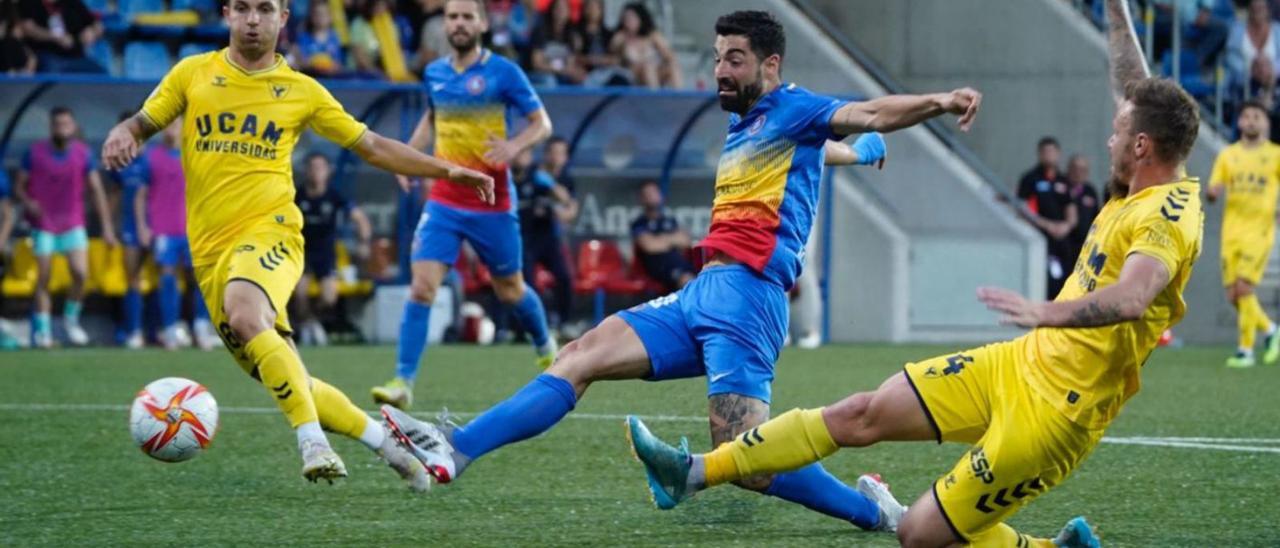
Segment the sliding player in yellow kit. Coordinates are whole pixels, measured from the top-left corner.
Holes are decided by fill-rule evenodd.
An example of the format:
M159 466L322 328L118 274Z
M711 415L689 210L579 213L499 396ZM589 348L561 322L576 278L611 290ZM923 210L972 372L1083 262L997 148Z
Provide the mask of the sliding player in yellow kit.
M220 336L244 371L264 384L296 432L305 478L331 480L347 475L343 462L331 448L322 428L357 439L383 457L416 491L430 487L424 468L339 390L308 374L292 342L285 306L303 270L302 216L294 204L293 151L305 128L352 151L371 165L407 176L445 178L475 188L484 200L493 200L493 183L490 177L423 154L399 142L381 137L353 118L316 80L292 70L275 51L278 35L289 15L287 0L230 0L222 9L230 31L230 47L219 51L188 57L172 68L135 116L114 127L103 147L103 162L109 169L121 169L137 155L141 143L180 116L184 118L182 160L187 182L188 230L196 277Z
M862 447L884 441L951 441L969 444L966 454L907 510L896 529L903 546L1098 546L1098 541L1084 518L1073 518L1055 539L1035 538L1017 532L1004 522L1026 504L1063 481L1089 455L1126 401L1140 389L1139 372L1164 330L1181 319L1186 309L1182 294L1200 250L1203 220L1197 180L1185 176L1184 164L1199 128L1198 106L1175 82L1150 77L1134 36L1125 0L1107 0L1112 85L1117 107L1110 141L1112 199L1095 219L1082 255L1062 292L1054 302L1036 302L1004 289L981 288L978 297L1006 323L1033 329L1018 339L907 365L903 374L893 375L873 392L857 393L826 408L790 411L705 454L695 456L657 440L636 417L627 419L633 447L646 468L655 501L668 507L709 486L796 469L835 453L839 447Z
M1263 362L1269 365L1280 361L1280 337L1276 337L1276 326L1267 316L1253 290L1264 273L1275 235L1277 199L1280 194L1280 147L1269 140L1270 129L1267 108L1260 103L1249 100L1242 106L1238 121L1242 139L1222 150L1215 161L1205 198L1211 203L1217 201L1225 190L1226 194L1221 243L1222 279L1228 299L1238 311L1238 351L1225 362L1228 367L1251 367L1255 365L1254 348L1257 331L1265 332Z

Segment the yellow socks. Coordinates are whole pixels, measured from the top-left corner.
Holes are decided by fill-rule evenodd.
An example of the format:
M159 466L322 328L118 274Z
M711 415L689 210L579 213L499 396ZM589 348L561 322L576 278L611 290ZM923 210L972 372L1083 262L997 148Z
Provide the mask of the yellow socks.
M1239 343L1241 348L1253 348L1256 338L1256 332L1260 330L1268 333L1272 326L1272 322L1267 316L1255 294L1250 294L1237 300L1238 313Z
M1009 526L1003 523L999 523L994 526L971 537L969 546L979 548L1031 547L1046 548L1056 548L1056 544L1052 540L1032 537L1018 533Z
M281 410L295 429L304 424L318 421L318 417L312 391L308 387L308 375L299 357L279 334L273 330L267 330L257 335L245 345L245 352L257 366L259 376Z
M343 392L319 379L311 377L311 390L320 423L325 429L360 441L372 449L378 449L382 442L382 432L381 425L372 420L366 413L353 404Z
M736 437L733 441L725 443L713 451L704 455L706 482L707 487L757 475L789 471L817 461L836 452L838 447L826 426L820 408L804 410L794 409Z

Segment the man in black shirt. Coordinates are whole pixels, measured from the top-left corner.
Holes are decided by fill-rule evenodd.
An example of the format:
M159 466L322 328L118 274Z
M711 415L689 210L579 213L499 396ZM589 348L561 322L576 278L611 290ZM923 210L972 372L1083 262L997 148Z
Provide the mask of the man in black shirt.
M38 59L37 71L49 73L106 73L105 69L86 57L86 49L103 37L103 27L81 0L20 0L19 13L23 34L31 45Z
M648 180L640 187L640 201L645 211L632 223L631 232L637 256L646 273L666 286L669 291L677 291L694 278L694 269L685 254L691 245L690 236L678 226L676 218L666 215L663 206L664 197L658 183Z
M1047 298L1051 300L1056 297L1066 279L1072 264L1066 260L1071 255L1069 236L1076 223L1076 209L1070 198L1068 186L1059 169L1060 149L1058 142L1052 137L1043 137L1038 144L1038 164L1022 176L1018 188L1017 197L1022 200L1024 216L1046 237L1047 259Z
M332 170L328 157L317 152L307 156L304 186L296 193L296 203L304 218L303 228L305 267L304 272L296 288L293 301L299 322L299 334L304 344L327 345L327 335L311 306L308 292L312 281L320 281L321 310L329 310L336 304L338 297L338 274L336 268L336 248L339 226L349 218L354 225L360 245L355 256L367 256L371 234L371 225L366 215L336 190L328 186Z
M1073 267L1082 250L1090 228L1102 205L1094 187L1088 180L1090 166L1088 160L1081 155L1077 154L1071 157L1068 163L1067 178L1069 186L1068 192L1077 212L1077 222L1069 234L1070 252L1067 263L1068 271Z
M574 185L566 170L569 158L567 141L563 137L553 136L547 141L542 167L532 166L532 153L527 150L514 160L512 166L519 199L518 206L524 253L523 276L532 284L536 281L535 270L539 263L550 272L555 280L555 307L546 307L553 312L548 317L549 326L556 329L569 320L572 303L572 278L563 247L563 223L571 222L577 215L579 205L573 196Z

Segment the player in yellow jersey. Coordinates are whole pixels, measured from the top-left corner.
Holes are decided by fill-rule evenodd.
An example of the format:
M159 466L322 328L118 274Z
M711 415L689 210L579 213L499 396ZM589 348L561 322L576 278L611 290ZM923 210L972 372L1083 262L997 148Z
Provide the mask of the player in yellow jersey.
M1267 316L1254 291L1264 272L1274 240L1276 223L1277 199L1280 194L1280 146L1269 141L1270 130L1267 109L1261 103L1249 101L1242 107L1238 121L1242 139L1223 150L1215 160L1205 199L1214 203L1226 192L1221 245L1222 279L1228 299L1238 311L1238 351L1225 362L1228 367L1250 367L1255 365L1254 346L1256 332L1263 331L1265 335L1263 360L1267 364L1273 364L1280 360L1280 337L1275 336L1277 327Z
M140 144L181 115L184 121L181 155L187 183L186 195L189 237L197 280L221 338L247 374L262 382L296 431L305 477L312 481L346 476L345 464L331 448L322 428L357 439L383 457L417 491L430 486L424 468L339 390L308 374L291 341L285 305L303 270L302 216L294 204L293 149L306 128L351 150L372 165L407 176L445 178L474 188L484 199L493 200L492 178L423 154L399 142L378 135L350 116L325 88L311 78L292 70L275 51L278 35L290 15L286 0L231 0L222 9L231 33L228 49L183 59L167 74L136 115L113 128L103 146L103 162L109 169L122 169L137 155Z
M1150 77L1134 36L1125 0L1108 0L1111 76L1117 107L1110 142L1112 199L1094 220L1085 248L1057 301L1040 303L1003 289L981 288L978 297L1006 323L1033 329L1018 339L910 364L873 391L855 394L824 409L793 410L744 433L710 453L695 456L660 442L634 417L628 419L628 430L659 507L672 507L701 488L799 468L833 453L840 447L862 447L884 441L953 441L970 445L967 453L903 514L882 516L896 523L899 541L905 546L1097 546L1099 542L1083 518L1072 519L1055 540L1021 535L1003 522L1017 510L1061 482L1088 456L1125 402L1139 389L1139 372L1164 330L1181 319L1186 309L1182 294L1200 250L1203 220L1197 180L1186 177L1183 165L1196 137L1199 124L1197 103L1173 82ZM876 498L885 514L900 508L884 485L876 482Z

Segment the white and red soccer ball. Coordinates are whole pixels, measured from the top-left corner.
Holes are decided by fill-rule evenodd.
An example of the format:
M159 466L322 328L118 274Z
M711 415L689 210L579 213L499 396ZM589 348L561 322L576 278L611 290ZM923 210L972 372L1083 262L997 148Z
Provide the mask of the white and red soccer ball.
M130 415L130 431L135 442L142 451L153 458L167 462L181 462L195 457L209 445L217 429L218 423L218 408L214 397L201 385L185 378L169 377L157 380L144 387L137 395L133 403Z

